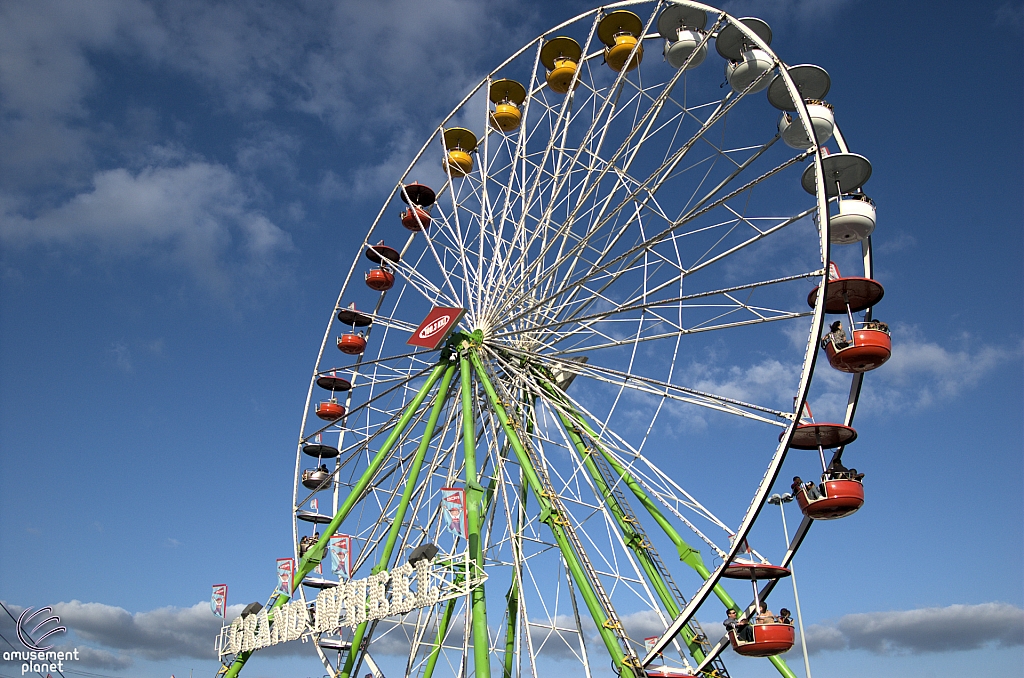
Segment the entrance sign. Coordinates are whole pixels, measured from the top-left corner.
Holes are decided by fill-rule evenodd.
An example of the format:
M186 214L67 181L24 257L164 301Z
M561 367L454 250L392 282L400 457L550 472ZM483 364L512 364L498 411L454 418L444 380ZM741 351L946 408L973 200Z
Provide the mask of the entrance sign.
M432 350L438 348L451 332L466 312L464 308L441 307L434 307L417 328L406 344Z
M271 619L266 608L255 614L237 618L220 632L217 642L218 655L224 655L255 650L300 638L306 633L334 633L343 627L355 627L364 622L379 620L392 615L403 615L417 608L429 607L439 602L467 595L486 580L486 573L470 558L468 550L456 557L446 556L442 565L435 566L434 559L418 560L415 565L406 563L389 571L383 571L362 579L340 582L335 586L320 591L311 611L302 599L292 600L273 611Z

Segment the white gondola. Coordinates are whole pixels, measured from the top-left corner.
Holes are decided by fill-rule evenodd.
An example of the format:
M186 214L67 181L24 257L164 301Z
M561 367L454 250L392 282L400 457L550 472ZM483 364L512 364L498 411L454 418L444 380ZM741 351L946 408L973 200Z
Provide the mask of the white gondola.
M837 244L844 244L858 242L870 236L876 226L876 208L874 202L866 195L862 193L848 193L839 196L837 201L838 213L830 216L831 228L830 242Z
M758 92L768 87L771 78L762 77L776 65L773 58L754 43L734 25L730 24L721 30L716 40L716 49L727 61L725 72L726 78L734 90L738 92L746 90L753 82L758 81L749 91ZM767 45L771 43L772 33L767 23L759 18L740 18L741 23L755 34Z
M835 124L832 106L826 102L822 101L810 100L806 104L807 109L818 145L824 144L832 137ZM801 150L811 148L812 142L795 114L785 112L781 115L778 125L780 135L785 143L792 148Z
M666 40L663 53L666 60L673 68L678 69L685 65L685 70L693 69L703 63L707 55L707 46L705 28L708 15L702 10L682 5L670 5L660 15L657 22L659 34Z
M806 64L789 67L787 71L801 98L805 103L818 145L824 144L832 137L835 127L833 107L823 100L830 88L831 81L827 72L819 66ZM768 99L773 106L783 111L778 126L781 138L790 147L803 150L813 146L809 136L795 113L796 107L785 80L780 73L773 78L768 89Z

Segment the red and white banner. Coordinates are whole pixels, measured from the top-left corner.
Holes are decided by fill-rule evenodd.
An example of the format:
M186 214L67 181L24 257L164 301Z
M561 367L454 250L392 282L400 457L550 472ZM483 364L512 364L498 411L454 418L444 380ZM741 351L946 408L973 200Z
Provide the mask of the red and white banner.
M277 592L283 595L290 597L292 593L292 585L295 569L295 562L293 558L281 558L276 560L277 566L278 585Z
M442 513L444 517L446 529L454 535L468 538L465 490L461 488L441 488Z
M228 588L227 584L213 585L213 589L211 599L211 609L216 616L221 618L225 618L226 612L226 604Z
M346 579L351 578L351 537L347 535L332 535L329 540L328 549L331 557L332 573L345 577Z
M439 307L434 307L413 333L406 344L432 350L436 349L444 341L467 311L461 308Z

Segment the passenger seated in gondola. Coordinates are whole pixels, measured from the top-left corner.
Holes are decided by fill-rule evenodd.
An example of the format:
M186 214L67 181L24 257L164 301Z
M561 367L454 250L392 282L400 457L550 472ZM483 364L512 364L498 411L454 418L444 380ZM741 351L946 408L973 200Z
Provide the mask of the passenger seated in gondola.
M739 619L735 610L729 609L727 612L727 618L723 623L727 632L731 631L735 631L738 640L744 642L751 642L754 640L752 628L746 620Z
M774 615L768 609L766 603L762 602L759 607L759 611L754 621L758 624L762 624L775 623L776 619Z
M841 480L850 479L851 477L850 469L847 469L838 459L832 461L825 473L825 480Z
M861 483L865 475L864 473L858 473L857 469L851 468L849 471L850 478Z
M804 482L799 476L795 476L791 487L794 495L802 490L806 492L808 500L813 501L821 497L818 487L811 481Z
M883 322L875 320L870 320L865 323L864 329L873 330L877 330L890 334L889 328L887 324Z
M793 622L790 611L786 608L781 608L780 613L776 619L778 623L780 623L792 625Z
M327 473L329 472L327 467L324 463L317 468L317 471L323 473Z
M849 346L849 341L841 322L837 320L832 323L830 327L830 331L822 340L822 347L826 347L828 343L832 342L838 351Z

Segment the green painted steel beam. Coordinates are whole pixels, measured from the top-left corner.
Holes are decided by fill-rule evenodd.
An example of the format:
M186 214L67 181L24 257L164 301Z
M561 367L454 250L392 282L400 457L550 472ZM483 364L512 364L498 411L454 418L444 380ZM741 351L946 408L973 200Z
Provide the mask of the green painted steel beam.
M633 673L636 667L626 666L625 655L609 625L610 619L593 588L579 559L560 521L564 519L553 508L545 493L543 485L521 440L491 382L477 352L469 347L469 358L498 418L506 437L511 444L531 490L541 509L541 520L548 525L562 554L570 573L578 588L617 670Z
M680 614L679 604L651 556L646 546L644 535L634 527L592 458L593 454L587 447L578 430L564 413L559 411L558 416L570 439L580 455L588 474L594 482L621 531L625 543L633 551L648 581L654 589L666 612L673 619ZM682 634L685 644L698 664L704 659L705 655L693 631L688 627L683 627Z
M468 538L470 557L480 572L483 567L483 552L481 538L481 502L485 491L479 483L476 458L475 418L473 413L472 374L470 364L465 355L460 355L461 396L463 419L464 467L465 471ZM486 613L485 589L482 583L472 589L471 594L472 637L474 652L474 664L476 678L490 678L490 664L489 651L490 641Z
M391 564L391 559L408 507L417 484L421 469L438 421L443 410L457 365L452 362L445 371L421 439L407 476L405 486L394 516L377 566L372 569L373 574L389 569ZM343 667L338 674L340 678L348 678L357 667L356 663L361 660L362 647L369 622L365 621L357 626Z
M685 542L681 536L659 510L654 502L640 485L618 461L600 445L598 436L586 421L564 397L559 394L545 377L543 385L563 407L571 413L574 421L584 430L593 442L594 446L651 515L676 547L680 555L680 560L690 566L706 581L711 576L698 551ZM736 603L720 584L716 584L713 591L726 608L742 613L743 609ZM794 673L780 656L773 656L768 658L784 678L796 678ZM683 634L688 646L693 650L685 628ZM563 423L572 436L572 426L563 420ZM676 612L671 616L676 617L680 613ZM559 417L564 416L560 410Z
M448 366L448 361L442 361L434 367L426 381L409 404L381 447L332 520L325 528L324 533L315 545L309 549L300 560L299 566L293 578L292 593L300 585L302 580L322 561L324 552L330 537L334 535L368 486L413 418L432 388L442 376ZM238 654L225 673L223 678L235 678L254 651L246 651ZM278 595L268 613L268 618L272 621L274 611L290 600L290 596Z

